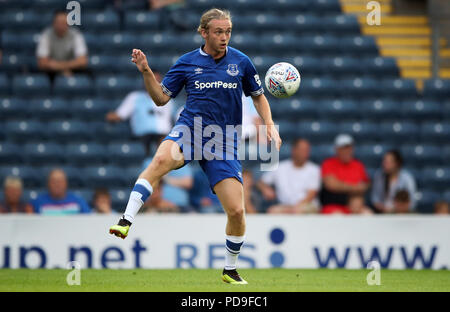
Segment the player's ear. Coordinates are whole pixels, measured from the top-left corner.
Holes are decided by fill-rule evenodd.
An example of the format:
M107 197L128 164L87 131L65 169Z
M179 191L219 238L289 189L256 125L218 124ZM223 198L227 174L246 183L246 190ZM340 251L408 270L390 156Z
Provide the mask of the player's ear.
M200 33L203 39L206 39L208 34L208 30L202 29L201 28L201 33Z

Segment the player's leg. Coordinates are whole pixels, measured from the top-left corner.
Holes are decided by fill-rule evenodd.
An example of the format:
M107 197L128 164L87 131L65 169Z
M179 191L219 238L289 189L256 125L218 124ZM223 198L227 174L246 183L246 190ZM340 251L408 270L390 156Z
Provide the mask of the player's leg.
M137 180L131 193L122 219L120 219L118 224L110 228L110 233L115 235L124 239L128 233L129 227L133 222L136 215L147 199L153 193L153 187L156 187L159 183L160 179L171 170L181 167L184 163L184 157L177 143L171 140L165 140L159 146L151 162L146 169L142 172Z
M227 178L215 184L214 189L227 215L226 234L225 266L223 271L222 278L225 282L233 284L248 284L245 280L240 277L236 270L237 259L243 245L246 225L245 220L245 213L243 189L242 183L235 178Z

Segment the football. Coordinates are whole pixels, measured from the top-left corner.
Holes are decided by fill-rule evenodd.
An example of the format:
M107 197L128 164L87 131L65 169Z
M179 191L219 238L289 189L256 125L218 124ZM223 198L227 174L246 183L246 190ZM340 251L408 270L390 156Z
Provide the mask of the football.
M279 62L270 67L266 74L265 79L265 84L268 91L274 96L278 98L286 98L291 96L296 93L300 85L301 79L300 73L298 71L294 66L288 63L284 62Z

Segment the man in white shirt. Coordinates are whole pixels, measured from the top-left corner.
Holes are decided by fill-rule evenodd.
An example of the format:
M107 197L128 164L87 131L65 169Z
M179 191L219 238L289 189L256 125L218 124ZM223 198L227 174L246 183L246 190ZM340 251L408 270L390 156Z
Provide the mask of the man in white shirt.
M73 72L86 69L88 62L88 50L82 34L77 29L69 27L67 23L67 13L64 11L58 11L54 13L52 26L45 29L41 35L36 51L37 60L39 69L48 72L52 79L56 73L61 73L69 77Z
M115 111L109 112L106 116L106 120L110 122L118 122L130 119L130 123L133 134L142 140L146 150L146 156L150 156L150 146L155 143L157 144L169 133L173 126L172 117L173 104L171 100L165 106L157 106L145 90L132 91L127 95L119 107ZM155 73L156 78L160 81L160 75Z
M265 200L270 201L277 199L279 204L271 206L267 211L269 213L307 213L318 212L319 204L318 205L317 195L320 188L320 170L319 166L309 161L310 145L308 141L304 139L297 139L292 146L291 159L281 161L277 169L273 171L266 172L258 183L258 187L262 193Z

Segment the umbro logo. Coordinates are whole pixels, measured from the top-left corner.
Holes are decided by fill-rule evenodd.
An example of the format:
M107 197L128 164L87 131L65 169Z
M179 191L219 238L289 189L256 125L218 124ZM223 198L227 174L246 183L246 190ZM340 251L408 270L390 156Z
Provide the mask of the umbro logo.
M197 74L202 74L203 70L204 69L197 67L199 68L197 68L193 71Z

